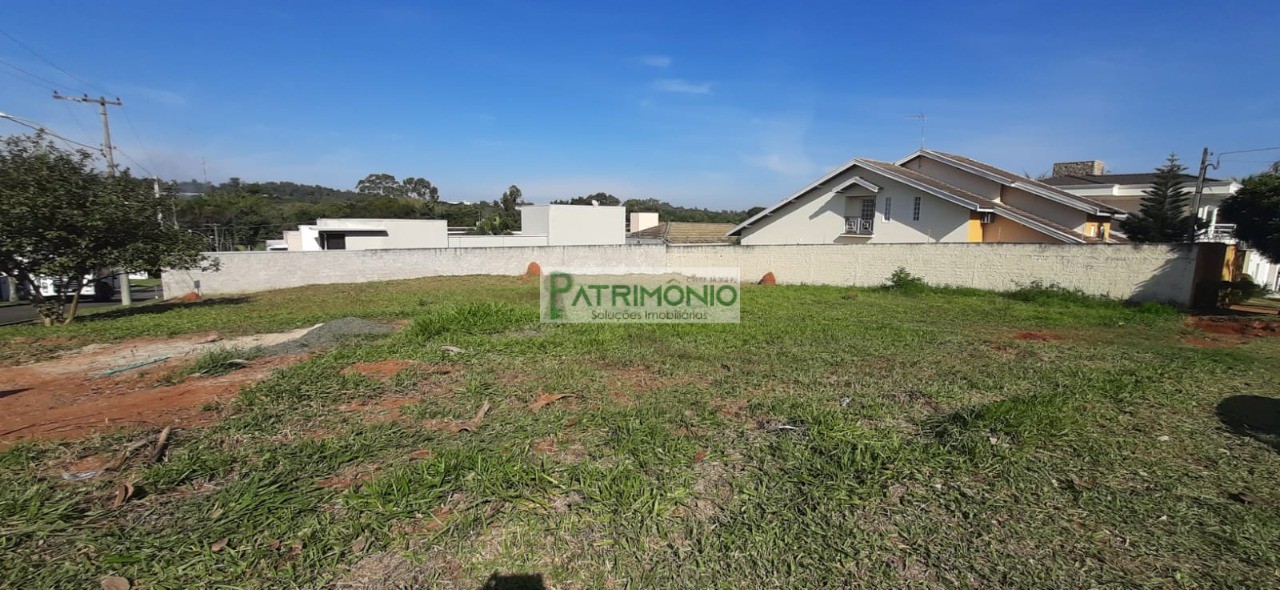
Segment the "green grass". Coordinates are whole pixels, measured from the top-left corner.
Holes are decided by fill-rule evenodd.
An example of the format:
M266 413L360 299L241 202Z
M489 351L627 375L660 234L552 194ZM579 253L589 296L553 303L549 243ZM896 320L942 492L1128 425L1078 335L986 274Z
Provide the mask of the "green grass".
M248 361L262 356L265 352L262 347L243 348L225 347L219 347L202 354L189 364L165 376L163 380L169 383L176 383L191 375L214 376L221 376L246 366Z
M1275 396L1280 342L1263 338L1219 349L1190 346L1182 315L1161 306L1127 306L1037 285L1008 295L961 289L860 289L746 286L741 325L544 325L537 323L536 284L509 279L465 277L307 288L102 318L54 331L50 349L88 342L213 330L233 334L292 328L346 315L411 322L397 334L345 345L286 369L244 391L208 430L176 432L166 461L152 466L133 460L118 474L75 485L55 475L70 458L121 448L141 433L119 433L82 441L23 444L0 454L0 587L93 587L103 575L120 575L148 587L322 588L361 575L431 587L479 588L491 574L540 573L555 588L1133 587L1270 588L1280 564L1280 456L1267 441L1232 433L1217 420L1215 406L1240 392ZM342 372L353 363L387 359L420 361L386 382ZM353 409L407 396L400 420L375 420ZM144 493L119 509L109 507L114 486L127 479ZM443 427L470 419L486 402L491 409L473 431ZM26 328L0 330L0 338L34 338L47 333ZM528 404L547 394L571 394L534 413ZM1015 338L1028 331L1051 334L1053 341Z

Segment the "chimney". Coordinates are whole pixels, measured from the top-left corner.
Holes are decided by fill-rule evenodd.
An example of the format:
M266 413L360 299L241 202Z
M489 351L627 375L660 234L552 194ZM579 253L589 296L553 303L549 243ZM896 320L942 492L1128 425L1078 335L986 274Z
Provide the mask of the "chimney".
M1052 176L1095 176L1105 174L1105 167L1104 162L1096 160L1089 160L1087 161L1065 162L1053 163Z

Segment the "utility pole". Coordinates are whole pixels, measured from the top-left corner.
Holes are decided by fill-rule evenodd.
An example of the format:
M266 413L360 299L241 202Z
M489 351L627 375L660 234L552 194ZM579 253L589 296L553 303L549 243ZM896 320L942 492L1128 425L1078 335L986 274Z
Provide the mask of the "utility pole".
M115 176L116 168L110 133L107 106L123 106L122 102L118 97L112 101L102 96L95 99L85 95L81 97L70 97L62 95L54 91L53 98L59 100L65 100L82 103L91 103L99 105L102 120L104 136L103 145L103 152L107 161L107 171L109 176ZM129 278L127 273L117 273L117 282L121 296L121 306L130 306L132 301Z
M1209 159L1210 152L1209 148L1205 147L1202 153L1202 157L1200 165L1193 195L1191 214L1193 222L1191 226L1187 240L1190 243L1195 243L1198 231L1199 217L1199 208L1203 191L1207 169L1211 166Z

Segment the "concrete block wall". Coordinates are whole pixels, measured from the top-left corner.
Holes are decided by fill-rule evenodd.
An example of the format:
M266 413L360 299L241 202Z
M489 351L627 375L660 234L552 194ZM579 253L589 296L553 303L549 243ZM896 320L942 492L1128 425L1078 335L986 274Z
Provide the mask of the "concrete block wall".
M780 284L813 284L871 286L884 285L894 271L900 267L932 284L1005 291L1038 281L1120 299L1169 301L1183 306L1190 303L1196 264L1195 249L1164 245L1089 245L947 243L925 244L675 247L667 249L668 266L738 266L744 283L755 281L771 271Z
M572 268L737 267L744 282L753 282L772 271L780 284L821 284L865 287L884 284L899 266L933 284L1007 291L1037 281L1122 299L1166 301L1186 306L1191 304L1198 248L1163 245L1109 245L973 244L937 244L724 246L688 247L653 245L475 248L302 252L254 252L210 253L222 262L219 272L166 271L163 276L164 297L177 297L196 290L205 296L231 295L316 284L350 283L451 275L520 275L532 261L544 268Z
M525 273L530 262L537 262L544 268L580 265L616 267L654 267L663 265L665 246L642 246L504 247L295 252L216 252L207 254L220 260L221 269L216 272L165 270L162 276L162 288L166 298L178 297L194 291L204 296L239 294L316 284L353 283L438 276L479 275L519 275Z

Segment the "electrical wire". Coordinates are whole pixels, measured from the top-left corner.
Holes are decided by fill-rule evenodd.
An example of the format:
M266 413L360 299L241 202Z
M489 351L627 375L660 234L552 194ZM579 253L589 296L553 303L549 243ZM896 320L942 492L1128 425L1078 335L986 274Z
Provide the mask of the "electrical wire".
M121 105L120 111L124 116L125 121L138 144L138 146L142 153L143 158L154 168L158 168L145 145L130 116L127 108Z
M72 79L91 89L107 95L113 94L100 86L82 78L63 68L28 45L4 30L0 30L0 34L7 38L46 64ZM121 111L134 137L138 142L143 158L150 164L152 168L156 168L155 161L151 156L126 109L122 106ZM60 85L42 77L36 75L6 62L0 62L19 70L34 78L54 86L51 90L56 90ZM148 167L142 166L135 158L125 155L139 167L146 171ZM83 131L87 133L77 116L75 122ZM63 105L70 111L69 105ZM149 170L150 175L155 176Z
M59 66L12 35L5 31L0 30L0 34L6 37L45 63L71 78L91 88L107 94L111 94L100 87L77 76Z
M93 146L69 139L58 134L38 123L10 115L0 113L0 118L6 119L15 123L49 135L62 141L95 151L101 153L102 151L101 146Z
M30 78L44 83L43 85L9 72L13 76L18 79L38 87L56 92L60 85L47 79L30 72L21 67L0 58L0 63L16 71L26 75Z
M122 155L136 166L146 172L149 177L157 177L157 175L151 170L117 146L113 146L114 151Z

